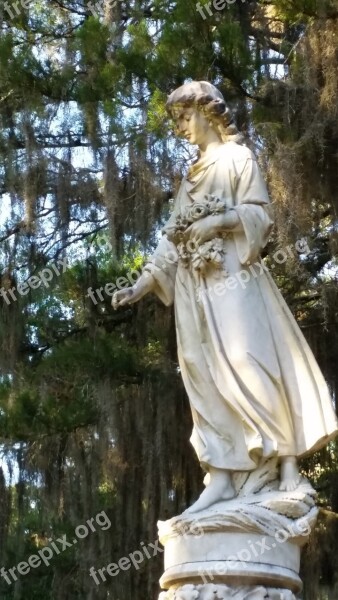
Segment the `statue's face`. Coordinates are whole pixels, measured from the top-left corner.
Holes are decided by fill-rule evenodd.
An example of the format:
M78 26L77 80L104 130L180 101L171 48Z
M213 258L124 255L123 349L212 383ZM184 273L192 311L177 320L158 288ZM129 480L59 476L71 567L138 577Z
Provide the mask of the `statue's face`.
M192 108L178 108L173 109L173 116L175 120L178 134L188 140L191 144L201 146L204 144L208 137L209 132L212 129L208 121L201 112L191 107Z

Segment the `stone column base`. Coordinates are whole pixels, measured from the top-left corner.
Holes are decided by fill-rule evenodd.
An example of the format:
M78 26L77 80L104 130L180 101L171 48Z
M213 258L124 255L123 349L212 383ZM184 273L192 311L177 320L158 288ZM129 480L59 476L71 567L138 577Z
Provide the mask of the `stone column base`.
M165 571L160 581L160 586L165 589L181 583L223 583L229 585L237 585L241 583L247 585L258 585L262 583L269 586L285 587L297 593L303 586L298 575L300 562L300 548L296 544L286 541L284 536L280 536L280 542L274 537L251 533L220 531L197 531L195 522L194 532L171 537L165 542Z
M301 548L304 546L315 523L318 511L315 505L315 491L304 478L293 492L280 491L277 465L275 460L269 460L252 473L234 477L237 496L231 500L220 502L198 513L188 511L168 521L159 523L159 538L165 549L165 570L160 582L162 589L169 590L160 594L160 600L294 600L303 587L299 574Z
M268 588L260 586L235 587L233 586L207 584L205 585L197 585L187 584L180 587L172 588L168 591L160 594L159 600L296 600L296 596L289 590L280 588Z

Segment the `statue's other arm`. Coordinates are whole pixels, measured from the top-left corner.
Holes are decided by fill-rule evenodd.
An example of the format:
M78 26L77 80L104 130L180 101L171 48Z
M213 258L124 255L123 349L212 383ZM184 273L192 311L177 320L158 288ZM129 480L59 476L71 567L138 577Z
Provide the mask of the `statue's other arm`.
M239 171L236 179L235 196L235 206L229 213L236 213L238 222L232 229L240 262L244 265L248 265L257 260L262 250L267 244L273 223L271 216L271 207L267 189L261 171L253 154L245 162L243 168Z

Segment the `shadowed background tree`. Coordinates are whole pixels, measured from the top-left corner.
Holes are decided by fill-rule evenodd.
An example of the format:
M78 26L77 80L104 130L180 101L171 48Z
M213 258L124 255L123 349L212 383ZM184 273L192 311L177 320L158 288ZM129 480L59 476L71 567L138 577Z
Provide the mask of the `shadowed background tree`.
M0 203L0 429L2 454L0 528L0 563L9 569L64 533L73 540L75 527L104 509L113 524L108 531L98 531L54 558L49 567L41 566L9 585L1 578L0 595L4 600L35 599L72 600L156 598L162 558L156 557L97 586L89 574L90 567L101 568L156 540L156 521L179 513L197 496L203 476L188 442L191 415L177 368L174 317L154 299L114 313L105 285L140 269L156 243L182 175L194 153L183 143L175 140L165 114L166 94L189 78L210 80L220 88L236 114L238 125L261 160L275 205L276 225L266 259L270 264L273 253L306 236L311 252L275 266L274 275L314 351L335 398L337 393L337 283L338 89L337 66L338 6L336 0L290 0L236 2L203 20L193 0L143 0L90 2L70 0L31 0L27 9L14 1L0 7ZM316 483L322 508L318 525L304 558L305 600L330 600L337 596L338 455L336 444L303 463L304 472ZM47 269L53 274L47 284L23 285Z

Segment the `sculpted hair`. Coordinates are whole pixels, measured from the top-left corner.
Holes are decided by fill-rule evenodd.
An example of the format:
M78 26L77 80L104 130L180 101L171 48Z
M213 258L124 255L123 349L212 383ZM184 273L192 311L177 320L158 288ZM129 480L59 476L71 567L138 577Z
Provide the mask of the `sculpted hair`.
M174 110L193 107L200 111L210 123L223 142L234 141L240 144L244 142L244 137L240 133L235 124L232 113L226 104L222 94L211 84L207 82L191 82L180 87L170 94L167 101L166 106L167 112L175 121Z

